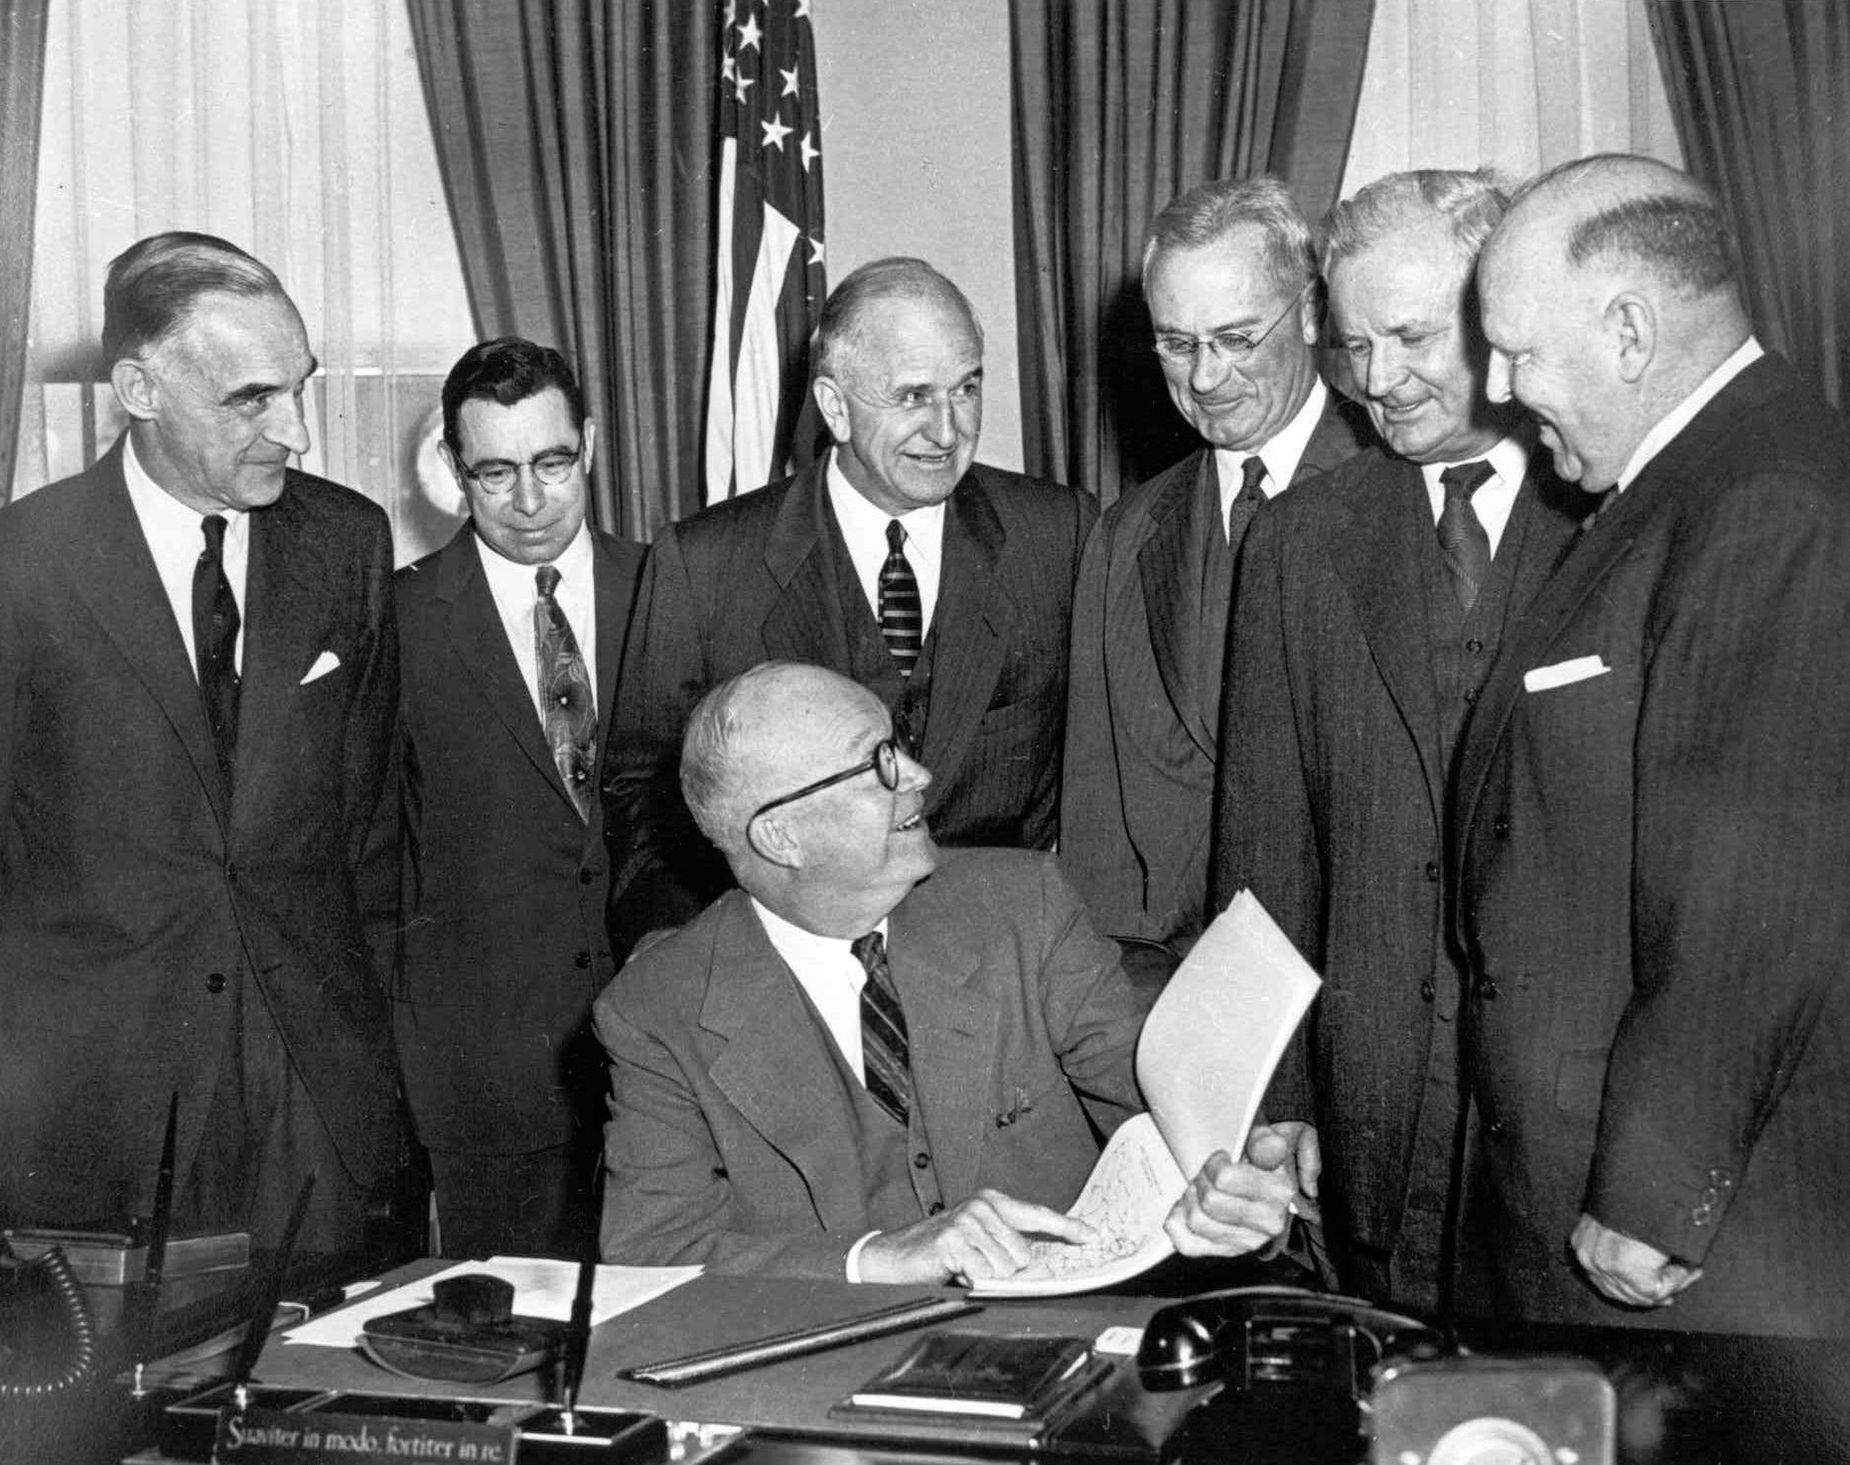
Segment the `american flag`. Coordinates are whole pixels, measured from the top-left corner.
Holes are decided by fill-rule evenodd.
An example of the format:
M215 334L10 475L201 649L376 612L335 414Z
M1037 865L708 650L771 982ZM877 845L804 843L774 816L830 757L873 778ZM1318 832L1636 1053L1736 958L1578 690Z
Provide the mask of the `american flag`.
M722 144L715 321L706 428L705 475L708 504L785 476L806 391L806 348L827 291L823 261L823 189L810 0L728 0L724 7L718 118Z

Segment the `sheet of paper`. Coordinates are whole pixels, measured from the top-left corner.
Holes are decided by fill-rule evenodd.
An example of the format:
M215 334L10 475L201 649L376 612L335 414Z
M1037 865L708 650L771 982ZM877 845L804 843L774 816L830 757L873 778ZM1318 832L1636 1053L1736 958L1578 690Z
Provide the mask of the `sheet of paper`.
M1243 891L1203 934L1160 995L1142 1029L1135 1063L1149 1112L1125 1123L1114 1135L1069 1213L1084 1217L1100 1231L1099 1241L1083 1246L1055 1241L1033 1242L1029 1264L1009 1278L972 1287L973 1296L1050 1295L1091 1290L1135 1277L1174 1251L1161 1225L1188 1181L1216 1148L1239 1158L1277 1061L1320 986L1320 980L1251 893Z
M1141 1031L1136 1061L1137 1077L1146 1101L1184 1176L1193 1176L1214 1149L1224 1149L1238 1160L1279 1058L1322 983L1251 892L1243 890L1204 932L1163 991Z
M515 1314L569 1322L578 1266L569 1261L535 1258L496 1257L484 1262L463 1262L412 1283L375 1294L292 1328L282 1335L285 1341L348 1349L357 1346L363 1324L371 1319L431 1303L434 1283L450 1276L486 1273L510 1282L515 1288ZM594 1286L592 1322L594 1326L661 1295L701 1274L701 1266L647 1267L599 1265Z

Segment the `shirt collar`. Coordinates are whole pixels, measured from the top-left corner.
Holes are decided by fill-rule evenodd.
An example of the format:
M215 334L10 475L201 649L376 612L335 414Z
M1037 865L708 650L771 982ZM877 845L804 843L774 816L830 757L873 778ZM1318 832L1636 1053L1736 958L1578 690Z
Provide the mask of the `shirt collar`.
M852 959L852 939L822 935L796 925L771 910L755 896L747 896L774 948L796 972L813 971L819 963L836 961L845 955ZM889 921L883 917L873 929L885 937Z
M889 521L898 516L906 530L906 553L909 559L916 553L935 565L940 554L946 506L944 502L911 510L902 516L891 515L874 505L849 482L840 466L838 450L831 449L825 476L831 504L844 537L850 543L883 543Z
M1289 486L1328 401L1328 389L1321 378L1317 376L1307 397L1293 417L1266 442L1250 450L1214 449L1219 482L1230 498L1242 481L1241 466L1246 459L1257 454L1265 464L1267 476L1267 497L1272 497Z
M1458 462L1487 461L1501 482L1513 490L1521 485L1526 475L1531 448L1527 439L1518 432L1504 437L1483 453ZM1440 474L1457 464L1444 462L1420 464L1422 474L1430 490L1441 492Z
M1714 370L1675 408L1658 421L1638 445L1615 484L1615 491L1623 492L1653 459L1737 376L1766 353L1755 337L1751 336Z
M194 541L193 548L197 550L205 514L188 506L163 488L149 475L136 454L132 433L124 433L121 462L125 483L138 516L149 531L177 537L185 536ZM227 520L227 539L247 533L248 511L221 505L212 511Z

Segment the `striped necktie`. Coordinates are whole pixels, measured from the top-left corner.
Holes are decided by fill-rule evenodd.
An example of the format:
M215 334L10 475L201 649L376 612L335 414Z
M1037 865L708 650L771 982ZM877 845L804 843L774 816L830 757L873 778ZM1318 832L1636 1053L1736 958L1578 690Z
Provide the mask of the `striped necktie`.
M889 521L886 531L889 552L878 575L879 617L883 639L903 677L909 678L919 657L922 644L922 599L915 574L903 551L907 531L898 519Z
M1440 476L1445 498L1436 528L1446 568L1463 613L1469 614L1488 575L1492 560L1488 534L1471 503L1472 494L1495 474L1488 460L1476 460L1445 468Z
M903 1010L892 982L881 933L875 931L852 941L851 950L866 972L860 1000L864 1072L867 1090L876 1103L904 1126L907 1122L911 1098L908 1034Z

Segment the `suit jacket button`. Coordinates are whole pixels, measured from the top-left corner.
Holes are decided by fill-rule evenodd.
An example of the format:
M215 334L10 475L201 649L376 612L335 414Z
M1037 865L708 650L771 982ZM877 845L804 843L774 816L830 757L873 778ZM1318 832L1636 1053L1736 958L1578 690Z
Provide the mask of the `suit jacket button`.
M923 1170L930 1168L930 1158L928 1153L922 1151L916 1153L913 1157L913 1163L916 1169Z
M943 1201L934 1201L927 1209L928 1215L936 1215L942 1213L945 1208Z
M1424 875L1428 882L1437 883L1440 878L1441 868L1437 861L1427 861L1424 867Z
M589 951L578 951L574 957L574 965L580 969L587 969L591 963L591 957Z
M588 885L594 882L595 876L594 872L589 869L580 869L578 877L581 885Z
M1482 640L1478 638L1470 638L1465 644L1467 651L1475 655L1481 653L1484 648Z
M1478 980L1476 991L1481 1000L1495 1000L1499 994L1497 983L1489 977L1483 977Z
M1424 1002L1430 1004L1435 1000L1435 989L1431 979L1422 980L1419 991L1420 998Z
M1504 839L1508 838L1510 833L1510 821L1505 817L1499 816L1493 822L1492 829L1494 834L1497 838Z
M208 992L212 994L218 994L224 991L227 981L223 973L213 972L206 977L205 985Z
M1468 705L1474 705L1478 698L1479 693L1477 688L1469 688L1464 693L1464 699Z
M1713 1208L1707 1203L1696 1206L1691 1213L1691 1222L1697 1226L1706 1226L1713 1217Z

